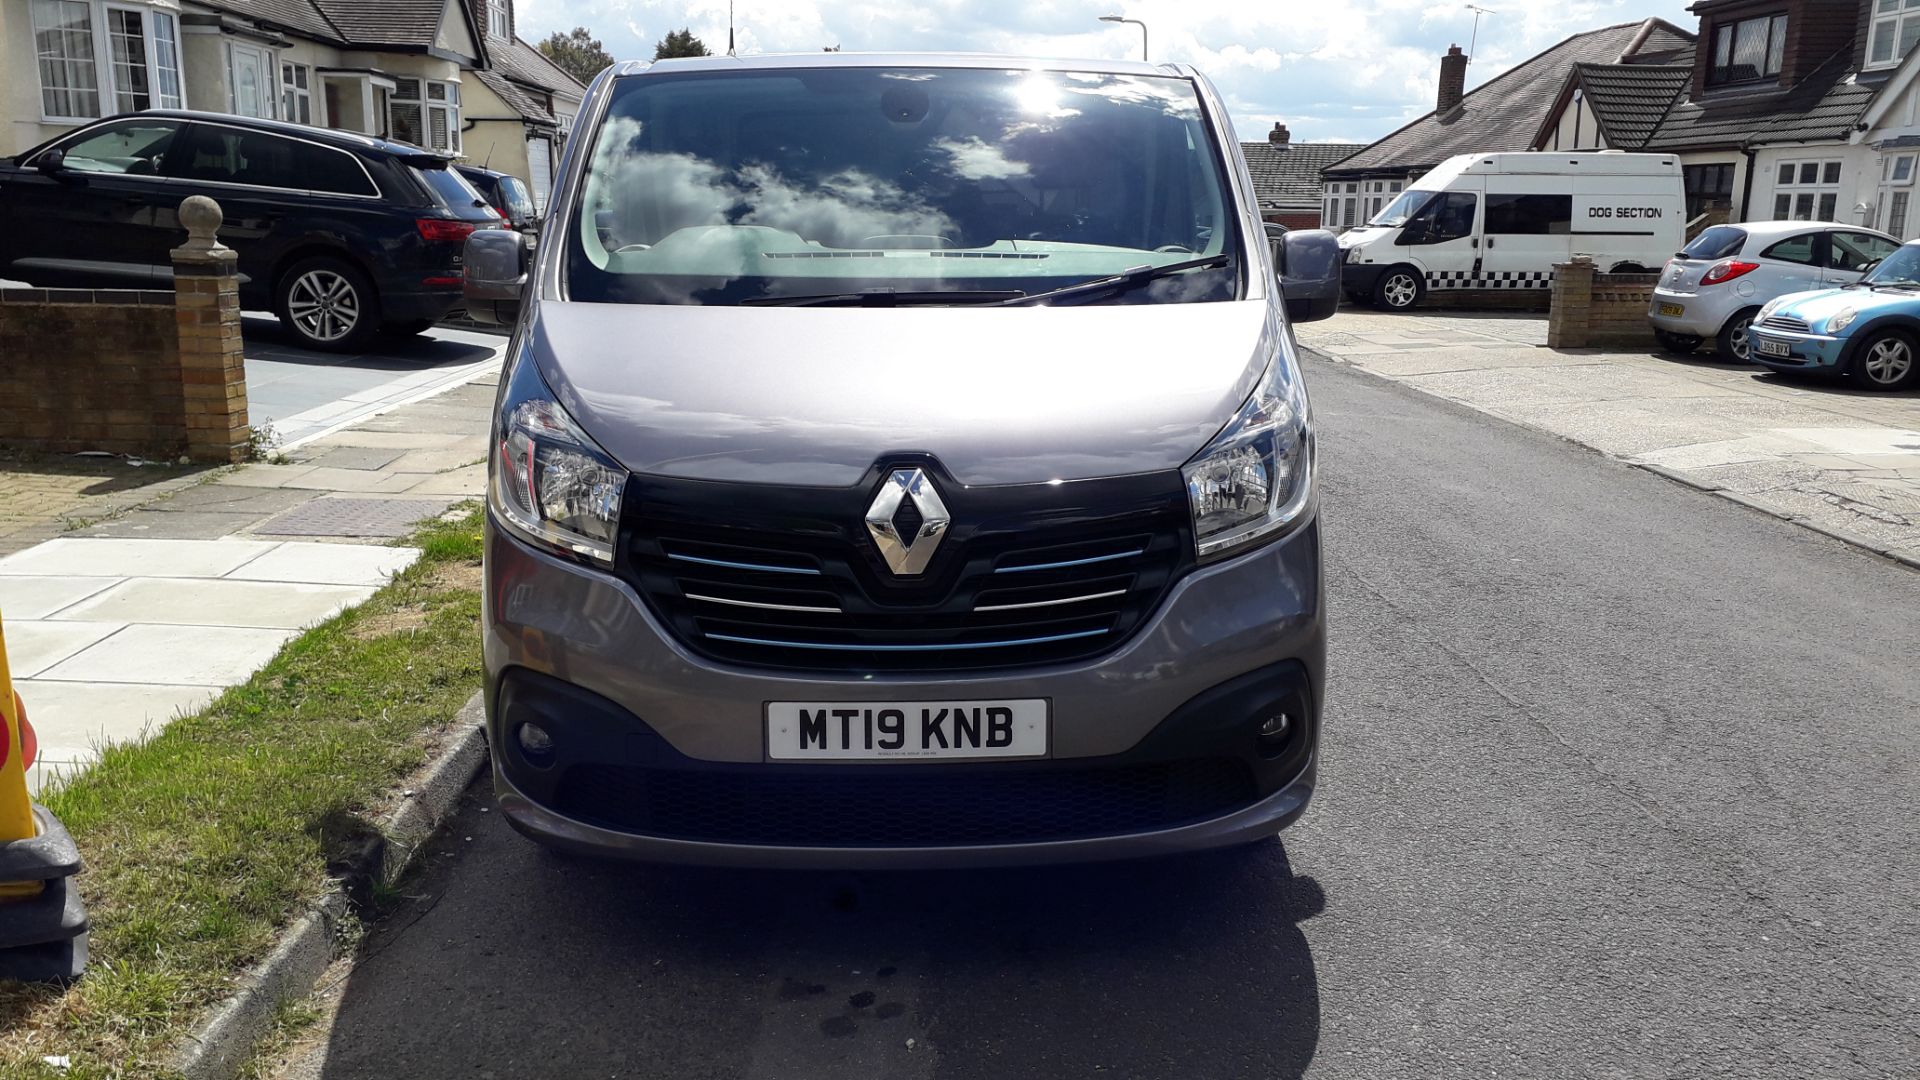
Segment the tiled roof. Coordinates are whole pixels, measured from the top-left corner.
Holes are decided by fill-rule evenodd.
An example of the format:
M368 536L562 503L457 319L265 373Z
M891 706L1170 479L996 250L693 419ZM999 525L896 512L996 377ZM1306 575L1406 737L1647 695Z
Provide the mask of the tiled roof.
M1607 147L1625 150L1637 150L1643 148L1661 121L1692 82L1692 66L1655 66L1636 64L1580 64L1575 67L1575 78L1605 137Z
M1268 141L1241 143L1254 184L1258 201L1263 208L1320 208L1323 186L1321 171L1352 155L1360 146L1352 143L1292 143L1285 149Z
M1841 50L1790 90L1778 93L1709 96L1704 102L1684 101L1674 106L1644 147L1650 150L1702 149L1766 143L1845 140L1874 97L1877 87L1857 82L1852 67L1852 49Z
M469 73L491 90L524 119L538 123L553 124L558 123L550 112L536 99L516 84L494 71L477 70Z
M490 40L489 57L494 68L509 78L521 83L578 97L584 93L584 87L570 75L547 59L538 49L516 37L510 41Z
M1654 19L1606 27L1571 37L1473 90L1445 117L1429 113L1338 164L1329 174L1348 175L1367 170L1422 171L1459 154L1527 150L1556 101L1576 63L1617 64L1631 47L1652 43L1664 51L1686 38L1684 32Z
M314 38L344 44L347 40L342 34L310 0L195 0L198 4L230 13L260 23L295 31Z
M356 44L431 45L437 34L446 5L444 0L310 0L348 41Z

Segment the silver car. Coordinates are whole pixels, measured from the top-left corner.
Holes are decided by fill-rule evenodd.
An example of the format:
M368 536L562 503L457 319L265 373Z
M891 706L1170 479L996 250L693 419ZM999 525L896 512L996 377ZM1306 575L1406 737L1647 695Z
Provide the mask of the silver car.
M589 88L537 252L506 230L467 247L469 310L515 326L496 417L487 522L484 656L496 793L510 823L541 843L582 852L713 865L900 866L1088 861L1228 845L1269 837L1301 815L1313 792L1325 685L1323 592L1311 415L1289 322L1330 316L1339 296L1338 244L1319 230L1268 239L1220 97L1195 70L1131 62L815 54L618 64Z
M1751 363L1749 328L1760 307L1776 297L1807 290L1835 287L1859 280L1865 272L1900 246L1898 239L1873 230L1827 222L1775 221L1718 225L1706 229L1663 267L1647 316L1662 347L1676 353L1692 353L1705 341L1712 341L1721 360Z

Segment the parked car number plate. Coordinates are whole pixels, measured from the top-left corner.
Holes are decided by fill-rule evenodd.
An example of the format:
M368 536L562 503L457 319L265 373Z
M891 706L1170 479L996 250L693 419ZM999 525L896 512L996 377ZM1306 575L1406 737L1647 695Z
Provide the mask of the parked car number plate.
M1791 356L1791 347L1789 342L1769 340L1764 338L1756 338L1757 348L1759 353L1770 356L1787 357Z
M1669 303L1660 303L1658 306L1658 312L1661 316L1670 317L1678 317L1683 315L1685 310L1684 305Z
M784 761L939 760L1041 758L1049 754L1050 705L1046 698L927 702L770 702L766 708L767 758Z

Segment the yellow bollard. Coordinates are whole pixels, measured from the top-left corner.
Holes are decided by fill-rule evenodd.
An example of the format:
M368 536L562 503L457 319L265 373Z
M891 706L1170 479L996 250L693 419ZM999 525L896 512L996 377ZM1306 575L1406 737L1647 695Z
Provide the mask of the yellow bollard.
M12 685L5 644L4 627L0 623L0 726L4 727L0 743L0 843L34 838L38 833L26 780L24 755L25 751L20 712ZM0 883L0 901L36 896L45 888L44 881Z

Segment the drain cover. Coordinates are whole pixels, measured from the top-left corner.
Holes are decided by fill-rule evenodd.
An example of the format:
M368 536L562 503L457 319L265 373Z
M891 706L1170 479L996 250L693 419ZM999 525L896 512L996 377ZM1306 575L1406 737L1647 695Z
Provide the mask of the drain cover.
M272 518L256 528L255 532L262 535L345 537L397 537L409 534L418 523L441 514L457 500L451 499L405 499L387 500L335 497L322 497Z

